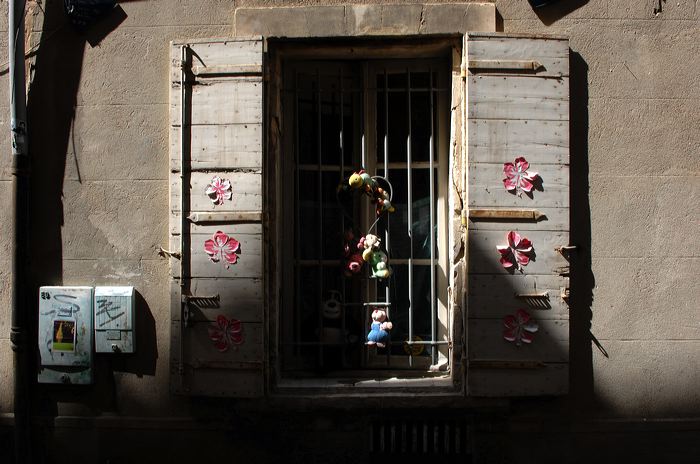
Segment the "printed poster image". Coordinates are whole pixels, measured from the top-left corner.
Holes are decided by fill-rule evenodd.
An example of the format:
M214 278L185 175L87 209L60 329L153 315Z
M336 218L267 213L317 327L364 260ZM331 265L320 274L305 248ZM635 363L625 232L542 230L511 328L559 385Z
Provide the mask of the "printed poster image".
M53 320L53 339L52 347L53 351L71 352L75 352L76 332L76 320Z

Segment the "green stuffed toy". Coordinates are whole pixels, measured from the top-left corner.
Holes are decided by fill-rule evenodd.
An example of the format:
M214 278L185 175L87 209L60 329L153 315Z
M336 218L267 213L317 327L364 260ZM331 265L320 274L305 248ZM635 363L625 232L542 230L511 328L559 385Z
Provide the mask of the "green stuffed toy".
M372 277L383 279L389 278L392 274L392 270L388 263L388 257L385 252L380 249L380 240L376 235L368 234L360 239L360 245L364 247L362 255L363 260L370 265L372 272Z

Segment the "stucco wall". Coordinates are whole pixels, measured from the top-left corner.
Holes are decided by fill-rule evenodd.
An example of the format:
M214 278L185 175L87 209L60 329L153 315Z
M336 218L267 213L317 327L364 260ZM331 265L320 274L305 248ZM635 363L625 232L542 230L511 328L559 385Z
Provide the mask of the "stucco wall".
M638 0L621 2L572 0L536 13L525 0L499 0L495 2L504 32L567 34L572 50L572 183L574 187L572 237L583 248L575 266L578 280L571 283L576 301L572 308L571 393L566 399L514 401L512 409L520 418L543 412L564 418L687 418L700 416L700 305L700 288L695 282L700 269L697 232L699 214L700 84L700 9L695 1ZM38 389L36 409L46 415L181 417L197 416L203 405L169 395L169 282L167 261L156 254L159 245L167 246L168 196L168 44L170 40L233 35L236 8L406 2L162 0L125 2L120 5L127 17L95 47L66 26L61 1L46 0L39 7L32 1L28 23L34 25L33 41L44 40L35 58L30 99L31 151L33 158L33 281L44 284L133 284L142 293L148 340L137 361L102 361L97 373L98 386L76 392ZM12 410L9 340L9 289L11 185L8 136L0 160L0 318L0 413ZM8 75L0 73L0 127L9 135ZM1 2L0 45L7 50L7 1ZM588 324L602 351L587 338Z

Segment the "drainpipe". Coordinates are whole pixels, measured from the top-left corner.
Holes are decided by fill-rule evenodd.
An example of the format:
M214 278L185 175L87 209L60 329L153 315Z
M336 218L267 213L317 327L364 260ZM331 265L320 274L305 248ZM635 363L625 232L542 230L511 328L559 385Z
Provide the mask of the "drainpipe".
M27 146L27 138L24 49L24 15L26 4L25 0L12 0L9 5L9 39L8 43L9 59L12 158L13 192L13 221L12 284L12 307L10 339L13 352L14 370L14 415L15 437L15 462L20 463L31 463L30 450L29 366L27 327L27 275L28 249L27 240L29 229L29 158Z

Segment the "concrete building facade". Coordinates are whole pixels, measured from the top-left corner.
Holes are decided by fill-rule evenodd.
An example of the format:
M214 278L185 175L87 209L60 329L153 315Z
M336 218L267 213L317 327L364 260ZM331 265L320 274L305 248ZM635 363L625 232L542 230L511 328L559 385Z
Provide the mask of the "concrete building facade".
M413 424L452 437L445 427L464 428L463 453L436 453L445 462L577 462L594 459L604 462L696 462L700 455L700 292L694 278L700 269L697 232L699 218L700 82L700 13L696 2L571 0L536 9L524 0L499 0L488 2L199 0L122 1L108 17L82 33L72 27L59 0L27 2L29 149L31 157L30 309L36 314L40 285L133 285L138 292L136 354L129 356L96 356L93 385L33 385L30 393L33 422L32 442L35 462L56 462L65 455L75 462L142 462L155 459L179 462L225 456L244 462L360 462L417 460L415 453L380 451L379 434L392 441ZM263 394L256 398L210 397L173 393L173 366L172 259L158 253L161 248L172 251L170 210L173 139L172 43L194 43L208 39L239 37L397 40L420 37L442 39L478 32L568 37L570 243L578 247L570 272L567 393L563 395L476 398L469 395L338 393L274 394L274 383L266 379ZM9 155L0 157L0 197L3 219L0 223L0 357L0 449L12 449L12 352L9 339L12 184ZM0 125L9 134L7 71L0 76ZM265 132L263 152L270 153L269 132ZM265 341L265 363L272 356Z

